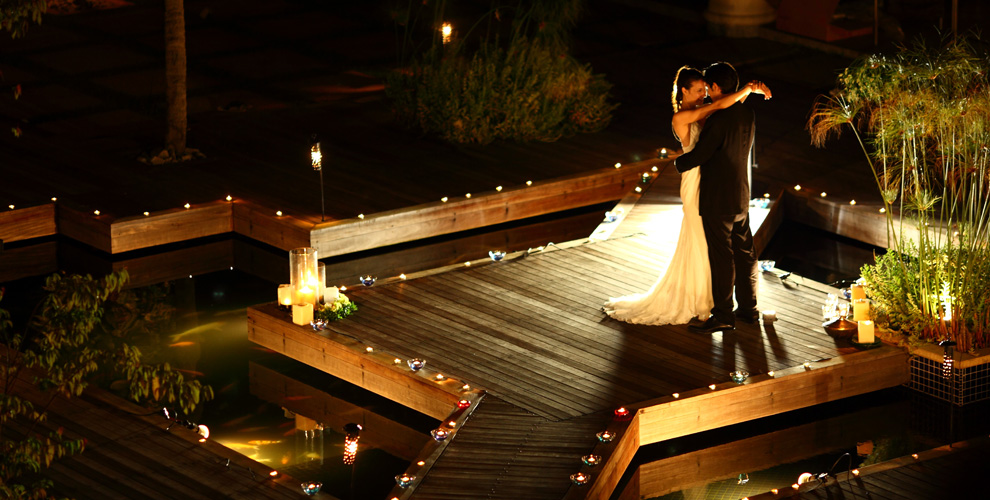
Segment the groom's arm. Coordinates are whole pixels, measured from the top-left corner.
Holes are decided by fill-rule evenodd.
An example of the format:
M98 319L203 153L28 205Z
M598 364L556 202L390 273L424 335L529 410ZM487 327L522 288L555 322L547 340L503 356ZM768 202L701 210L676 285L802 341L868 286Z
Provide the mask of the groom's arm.
M682 173L706 163L723 144L725 133L725 124L726 112L721 111L714 114L709 117L699 135L699 138L693 150L680 156L675 159L675 168Z

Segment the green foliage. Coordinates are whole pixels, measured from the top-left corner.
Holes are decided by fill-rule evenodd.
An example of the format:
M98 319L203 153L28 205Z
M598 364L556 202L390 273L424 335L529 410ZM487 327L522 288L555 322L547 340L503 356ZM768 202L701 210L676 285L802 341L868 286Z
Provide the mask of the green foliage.
M819 145L848 127L861 143L886 209L889 246L896 257L878 263L872 274L891 325L907 328L921 339L953 338L963 350L986 347L987 310L983 303L990 298L990 290L983 283L990 255L990 138L990 54L963 40L932 49L920 42L891 56L875 55L858 60L840 75L836 91L815 103L808 125L814 143ZM918 238L911 242L905 235L906 222L918 229ZM941 324L946 312L951 310L951 322L947 327ZM869 149L860 132L867 134Z
M0 359L0 381L4 385L0 397L0 498L36 499L49 498L50 481L36 479L38 473L57 458L81 452L85 443L81 440L64 438L61 429L43 431L46 409L16 395L15 385L33 385L50 403L54 398L79 396L91 382L99 380L122 382L128 395L137 402L156 407L175 405L190 414L199 403L212 399L214 391L197 380L189 380L166 363L150 364L142 361L140 351L123 340L132 332L152 332L167 312L159 303L147 304L157 296L155 292L135 292L122 290L128 278L126 270L98 279L87 276L55 274L47 279L43 288L46 293L23 331L16 331L7 311L0 309L0 341L6 346Z
M315 319L327 322L336 321L345 318L349 316L358 310L357 304L351 301L343 294L339 294L337 300L329 304L325 304L315 310L314 315Z
M442 57L437 48L405 71L390 74L386 82L386 93L393 103L396 115L402 123L451 142L485 144L499 139L552 141L578 133L599 131L608 125L616 105L609 102L609 85L602 75L594 75L589 66L581 64L565 53L554 51L540 44L520 40L506 50L488 43L471 57Z
M47 12L47 4L46 0L0 0L0 30L8 31L13 39L24 36L31 22L36 24L40 24L42 15Z
M490 8L462 33L456 32L449 42L443 43L438 28L447 21L447 1L429 1L392 12L397 25L403 27L399 59L403 69L389 75L386 80L386 93L392 101L396 116L404 125L455 143L486 144L495 140L552 141L579 133L599 131L608 125L616 105L610 101L610 85L602 75L593 74L589 65L580 63L569 55L569 35L583 10L584 0L519 0L508 2L493 1ZM421 17L433 16L424 34ZM428 42L413 43L417 34Z

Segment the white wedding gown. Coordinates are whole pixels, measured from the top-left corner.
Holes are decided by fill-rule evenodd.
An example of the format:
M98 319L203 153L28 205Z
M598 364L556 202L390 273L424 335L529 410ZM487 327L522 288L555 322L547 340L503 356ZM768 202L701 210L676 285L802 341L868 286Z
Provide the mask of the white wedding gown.
M609 299L604 306L604 311L612 318L630 323L656 325L688 323L692 317L707 318L713 305L707 245L699 212L699 198L700 168L694 168L681 174L680 193L683 204L683 217L677 245L668 267L647 292ZM697 141L701 128L700 122L690 123L688 143L682 145L684 154L691 151Z

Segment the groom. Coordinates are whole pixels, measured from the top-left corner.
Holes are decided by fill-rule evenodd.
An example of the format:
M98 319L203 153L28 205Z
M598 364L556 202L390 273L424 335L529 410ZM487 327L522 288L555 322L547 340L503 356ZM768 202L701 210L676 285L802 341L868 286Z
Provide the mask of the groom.
M757 264L748 213L750 194L750 153L754 146L755 118L753 111L739 101L726 109L717 111L708 118L693 150L677 158L674 165L681 173L696 167L701 168L699 209L708 246L714 306L708 319L704 322L696 321L688 326L693 332L708 333L734 329L736 318L753 324L758 320L757 297ZM738 89L738 74L728 62L716 62L704 70L704 78L713 100ZM738 308L733 310L733 287Z

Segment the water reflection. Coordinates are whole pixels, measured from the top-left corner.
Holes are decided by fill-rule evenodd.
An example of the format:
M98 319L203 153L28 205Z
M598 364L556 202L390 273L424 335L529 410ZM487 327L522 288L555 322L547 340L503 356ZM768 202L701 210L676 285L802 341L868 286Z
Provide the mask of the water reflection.
M884 461L986 433L990 425L985 418L987 405L969 407L961 410L901 388L895 388L817 407L658 444L641 449L627 475L620 498L655 498L669 500L685 500L719 498L740 498L791 486L802 473L847 473L850 469ZM958 434L948 433L953 427L949 419L954 419Z

